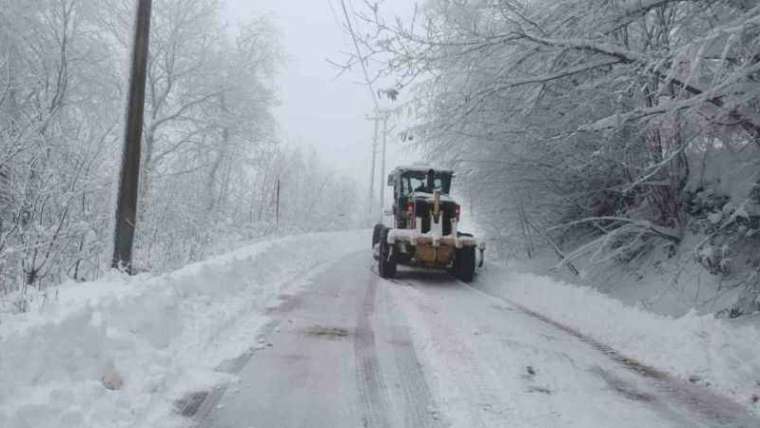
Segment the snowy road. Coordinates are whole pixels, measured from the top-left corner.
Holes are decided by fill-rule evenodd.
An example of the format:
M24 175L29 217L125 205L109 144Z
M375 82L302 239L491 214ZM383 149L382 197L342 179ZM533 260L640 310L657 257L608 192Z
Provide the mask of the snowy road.
M302 293L288 297L272 312L265 344L241 364L240 381L211 395L197 415L203 428L320 427L629 427L760 426L741 407L698 386L683 383L632 362L604 347L525 311L518 306L451 279L445 274L402 270L395 281L384 281L374 274L371 256L368 251L351 255L314 276Z

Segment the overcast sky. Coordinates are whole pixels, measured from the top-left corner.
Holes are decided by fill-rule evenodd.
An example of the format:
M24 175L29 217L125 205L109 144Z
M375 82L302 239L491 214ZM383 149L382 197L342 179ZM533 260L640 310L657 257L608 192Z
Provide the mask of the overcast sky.
M361 180L365 186L369 176L370 143L372 135L372 123L365 119L371 113L373 104L367 89L359 84L361 76L358 72L337 78L338 70L327 62L328 58L338 61L341 52L351 49L350 40L342 31L337 0L226 0L229 21L233 23L250 16L266 14L272 17L282 36L281 42L287 53L287 64L279 80L281 105L277 112L283 136L289 140L317 147L324 160L334 163L337 168ZM388 168L397 164L397 148L392 150ZM405 6L414 5L410 0L392 0Z

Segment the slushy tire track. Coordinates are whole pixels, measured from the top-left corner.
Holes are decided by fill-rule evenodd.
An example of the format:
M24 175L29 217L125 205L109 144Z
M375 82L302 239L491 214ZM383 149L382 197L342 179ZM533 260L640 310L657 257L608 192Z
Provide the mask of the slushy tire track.
M383 293L382 305L383 313L392 317L387 324L390 330L390 340L397 351L393 352L395 365L401 380L400 385L402 400L405 406L403 423L405 427L424 428L432 428L442 425L434 420L435 404L421 364L418 358L404 315L398 312L393 304L388 293Z
M384 384L377 353L374 331L372 325L372 318L375 313L375 304L377 292L378 280L376 276L371 275L365 296L362 301L359 310L354 342L354 351L357 368L357 384L361 406L363 411L362 422L365 427L391 427L387 417L389 408L388 403L387 390Z
M460 282L462 286L497 303L505 304L516 309L527 316L538 320L576 338L596 350L604 354L612 360L629 370L650 381L657 390L687 409L702 416L718 427L745 428L755 428L760 427L760 419L750 413L743 406L724 396L709 390L702 386L693 384L656 368L643 364L632 358L628 357L611 347L570 327L509 299L493 295L468 284Z

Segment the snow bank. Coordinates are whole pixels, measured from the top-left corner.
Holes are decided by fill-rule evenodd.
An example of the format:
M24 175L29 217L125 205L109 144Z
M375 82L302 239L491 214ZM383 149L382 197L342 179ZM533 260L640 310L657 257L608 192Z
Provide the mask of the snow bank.
M28 313L0 318L0 428L123 427L165 427L180 423L170 412L173 402L185 393L219 384L229 376L214 370L219 364L242 354L254 346L258 330L268 322L263 311L278 303L278 296L308 284L307 278L318 266L327 264L351 252L367 247L367 233L346 232L304 235L263 242L160 276L143 275L130 277L114 274L93 283L60 285L54 297L39 301Z
M491 294L501 296L561 323L614 348L626 356L691 381L711 387L745 405L755 406L756 412L760 410L754 402L760 394L760 330L750 325L743 325L709 315L698 315L694 311L677 318L658 315L637 307L627 306L590 288L571 285L547 277L524 273L512 273L501 267L490 266L478 280L476 286Z

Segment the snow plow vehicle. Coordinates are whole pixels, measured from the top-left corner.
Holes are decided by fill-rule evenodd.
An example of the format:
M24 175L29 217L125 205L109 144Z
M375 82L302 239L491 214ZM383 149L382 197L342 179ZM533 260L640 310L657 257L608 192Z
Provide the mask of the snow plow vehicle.
M442 270L447 270L463 282L471 282L475 275L477 260L477 251L480 250L480 265L482 266L485 246L472 235L458 230L460 220L461 206L449 195L454 175L453 171L414 166L397 168L388 176L388 186L392 186L394 199L392 211L393 221L392 228L379 223L374 228L372 242L379 275L384 278L394 278L399 264L408 266Z

